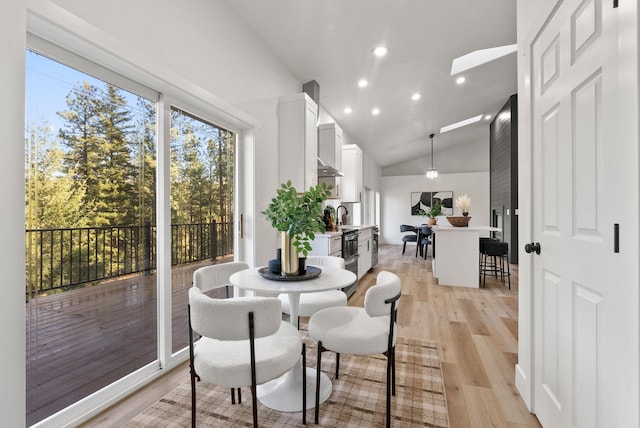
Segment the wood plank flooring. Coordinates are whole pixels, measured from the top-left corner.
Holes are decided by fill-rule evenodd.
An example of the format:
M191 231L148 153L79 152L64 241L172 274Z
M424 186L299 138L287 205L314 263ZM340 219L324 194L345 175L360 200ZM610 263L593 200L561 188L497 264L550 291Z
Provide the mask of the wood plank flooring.
M399 309L399 335L437 341L440 345L451 428L518 427L541 427L536 418L528 412L514 385L514 367L517 361L517 304L518 294L517 266L511 265L511 290L494 278L487 278L485 289L471 289L436 285L431 273L431 259L416 258L410 249L402 256L402 246L381 245L378 265L361 280L357 291L349 300L349 305L362 305L366 289L375 284L377 273L383 270L393 271L401 277L403 293ZM155 382L87 422L83 427L107 427L120 426L189 377L187 364L183 364Z

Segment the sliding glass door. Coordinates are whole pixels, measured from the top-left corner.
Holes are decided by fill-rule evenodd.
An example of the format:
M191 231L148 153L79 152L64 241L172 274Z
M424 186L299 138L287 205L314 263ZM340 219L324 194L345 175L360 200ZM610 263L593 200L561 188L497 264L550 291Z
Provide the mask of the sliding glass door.
M233 217L236 134L173 106L170 117L171 127L171 147L170 151L171 167L171 202L172 286L171 294L172 304L172 351L176 352L188 345L187 299L188 291L192 284L193 271L202 266L233 260L234 244Z
M26 182L26 276L25 280L27 376L27 425L32 424L81 399L155 360L157 356L155 247L156 102L28 50L26 54L26 130L25 134Z

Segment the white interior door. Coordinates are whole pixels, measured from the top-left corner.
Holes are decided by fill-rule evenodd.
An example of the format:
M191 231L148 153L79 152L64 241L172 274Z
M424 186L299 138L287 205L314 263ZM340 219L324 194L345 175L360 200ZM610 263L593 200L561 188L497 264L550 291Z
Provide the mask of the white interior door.
M540 253L532 252L534 347L534 411L544 427L615 427L638 426L637 403L626 409L617 403L626 372L635 386L630 389L637 399L637 362L620 355L625 349L623 335L631 334L636 348L638 332L637 283L637 177L637 151L632 147L631 160L624 154L635 134L636 124L621 123L621 110L626 108L621 102L618 61L618 11L610 0L564 0L553 10L529 45L531 56L531 119L533 164L532 175L533 198L532 241L539 243ZM619 251L614 253L615 225L622 231Z

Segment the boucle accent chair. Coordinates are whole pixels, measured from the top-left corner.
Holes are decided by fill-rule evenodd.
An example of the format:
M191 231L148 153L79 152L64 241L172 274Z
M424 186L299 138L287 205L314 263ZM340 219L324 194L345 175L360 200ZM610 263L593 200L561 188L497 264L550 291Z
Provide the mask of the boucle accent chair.
M227 262L229 263L224 263L207 266L196 269L193 274L193 286L197 287L204 292L205 292L218 288L225 287L227 292L226 297L229 297L228 288L233 286L229 279L231 275L239 271L244 270L249 268L248 264L244 262Z
M395 357L397 302L401 295L401 282L399 277L391 272L383 271L378 274L376 284L368 289L365 295L364 308L347 306L322 309L310 317L308 329L309 336L318 344L316 386L315 424L318 424L319 412L318 391L320 384L321 355L323 351L332 351L336 353L336 370L335 379L339 378L339 360L340 354L363 355L384 354L387 358L387 393L386 426L390 428L390 394L395 395Z
M347 295L340 289L311 293L301 293L299 304L299 316L309 317L321 309L338 306L347 306ZM321 268L326 268L345 269L345 262L343 258L332 256L308 256L306 262L306 266L313 266ZM278 297L282 303L282 312L290 315L289 299L287 294L280 294Z
M243 297L224 299L217 299L207 296L199 287L192 287L189 291L189 328L190 368L192 399L192 427L196 427L196 379L232 389L232 403L234 403L234 388L238 388L238 396L241 401L240 387L251 386L254 427L258 427L256 386L278 377L297 365L302 351L303 358L302 371L305 367L305 348L298 330L290 323L282 321L281 304L277 298L261 297ZM304 374L302 378L303 386L303 408L306 401L306 388ZM202 336L195 342L194 332ZM304 425L306 423L306 413L302 412Z

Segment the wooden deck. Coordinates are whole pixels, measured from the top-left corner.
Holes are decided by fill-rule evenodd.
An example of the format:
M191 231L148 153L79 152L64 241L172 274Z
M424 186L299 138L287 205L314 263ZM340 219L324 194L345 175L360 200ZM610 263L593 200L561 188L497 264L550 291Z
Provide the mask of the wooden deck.
M27 411L26 420L28 426L41 420L149 363L155 360L157 355L157 317L156 274L142 276L132 276L85 288L32 299L26 303L26 330L27 386L26 395ZM172 270L172 324L174 332L172 350L179 350L188 345L187 300L187 291L191 287L193 270L211 262L183 265ZM217 262L225 262L229 258Z

